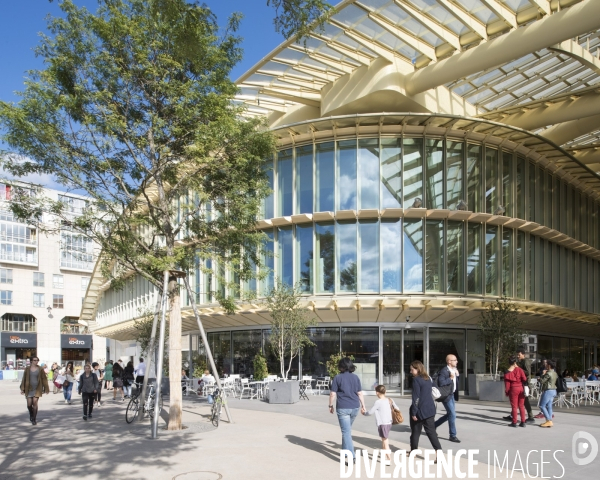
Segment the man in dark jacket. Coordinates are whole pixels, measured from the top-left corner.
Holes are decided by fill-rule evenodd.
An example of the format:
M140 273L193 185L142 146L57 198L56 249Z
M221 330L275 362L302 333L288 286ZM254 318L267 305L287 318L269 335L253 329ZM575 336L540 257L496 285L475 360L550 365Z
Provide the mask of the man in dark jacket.
M438 372L437 385L441 387L452 384L453 386L452 394L447 397L442 403L447 413L436 420L435 425L436 429L442 424L447 421L449 426L449 440L456 443L460 443L460 441L457 437L456 426L456 414L455 401L458 401L458 379L459 373L457 369L457 365L458 361L455 355L449 354L446 358L447 365Z
M531 373L532 361L525 356L525 352L524 348L519 348L517 351L518 365L525 373L527 380L527 386L531 378ZM527 420L528 423L534 423L535 421L528 395L526 396L524 405L527 412L528 419ZM506 415L503 419L512 421L512 415Z

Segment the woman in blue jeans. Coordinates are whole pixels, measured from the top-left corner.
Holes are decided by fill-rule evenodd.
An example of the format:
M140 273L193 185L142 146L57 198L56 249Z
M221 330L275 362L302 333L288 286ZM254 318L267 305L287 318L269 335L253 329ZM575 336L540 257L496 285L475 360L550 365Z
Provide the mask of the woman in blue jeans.
M342 434L342 450L348 450L352 452L354 462L356 460L352 438L352 425L360 410L362 414L366 412L360 380L358 376L354 374L355 367L350 359L346 357L340 360L338 366L340 374L336 375L332 381L330 390L329 409L330 413L334 414L334 400L336 401L335 410L337 410L337 414Z
M556 364L553 361L549 360L547 362L548 366L548 370L544 371L541 380L541 384L542 394L539 406L544 416L546 421L539 426L544 428L548 428L553 426L553 414L552 407L553 401L556 395L556 385L558 376L554 369Z
M66 366L63 374L68 384L67 386L63 386L63 394L65 399L65 403L71 404L71 397L73 386L75 380L74 373L74 366L72 361L69 361Z

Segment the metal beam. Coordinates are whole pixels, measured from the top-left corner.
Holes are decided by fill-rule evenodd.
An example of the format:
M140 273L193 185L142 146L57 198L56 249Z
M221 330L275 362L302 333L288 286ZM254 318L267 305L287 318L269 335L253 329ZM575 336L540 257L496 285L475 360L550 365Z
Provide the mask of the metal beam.
M329 23L343 30L344 34L356 42L371 50L379 56L385 59L391 63L393 63L401 57L391 50L380 45L373 40L366 38L354 31L344 24L332 19Z
M312 59L318 62L331 67L339 70L345 73L352 73L359 66L344 61L323 53L313 50L309 50L299 45L294 45L289 48L307 55Z
M562 123L549 128L541 132L540 135L552 142L558 145L563 145L569 141L592 132L596 130L600 129L600 115L595 115L589 117Z
M518 26L516 16L517 15L496 0L479 0L487 7L499 17L503 19L512 27L516 29Z
M551 15L552 13L551 5L550 4L550 0L528 0L534 5L539 7L546 15Z
M501 65L519 58L531 53L551 46L581 34L600 29L600 1L592 1L586 0L567 9L544 18L524 27L519 28L478 46L423 68L406 76L406 90L409 95L415 95L451 81L476 73L491 67ZM447 0L437 0L441 2Z
M468 28L469 28L476 33L483 39L487 40L488 36L486 26L480 22L475 18L456 6L448 0L438 0L438 4L445 9L450 13ZM397 4L399 0L395 0Z
M372 57L357 50L354 50L350 47L342 43L328 38L324 36L313 32L310 36L325 43L328 47L335 51L344 55L354 60L363 65L369 66L374 57Z
M586 49L571 39L569 39L549 48L550 50L562 53L578 61L593 70L595 73L600 74L600 59L594 56Z

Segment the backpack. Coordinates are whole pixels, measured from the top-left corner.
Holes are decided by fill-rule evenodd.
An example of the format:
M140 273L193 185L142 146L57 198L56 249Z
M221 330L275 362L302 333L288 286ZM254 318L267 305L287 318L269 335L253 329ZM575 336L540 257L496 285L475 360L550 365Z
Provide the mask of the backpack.
M557 379L556 384L556 392L559 393L565 393L568 391L566 379L561 376L560 375Z
M441 387L438 383L439 375L441 370L434 374L431 378L433 385L432 392L432 396L435 401L439 402L443 402L449 397L453 394L454 384L452 383Z

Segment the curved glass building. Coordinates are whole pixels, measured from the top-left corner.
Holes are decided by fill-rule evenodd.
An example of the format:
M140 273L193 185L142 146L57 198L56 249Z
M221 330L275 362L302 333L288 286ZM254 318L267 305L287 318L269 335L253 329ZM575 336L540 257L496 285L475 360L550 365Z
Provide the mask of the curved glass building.
M306 306L319 322L309 333L315 345L301 352L292 374L323 376L329 355L341 351L354 355L366 390L379 382L399 391L410 389L408 366L413 359L422 359L430 371L443 366L448 352L458 355L460 371L472 375L485 372L485 351L475 324L487 305L503 295L516 303L530 333L524 340L532 358L556 358L560 368L583 370L597 361L600 330L600 149L599 81L600 61L589 53L600 47L600 2L589 0L550 2L523 0L504 2L500 12L480 1L346 0L322 32L315 31L305 46L284 42L239 79L239 101L248 105L248 115L265 115L279 140L277 152L267 165L273 194L265 201L258 227L268 235L268 278L242 286L263 295L278 278L289 284L300 283ZM197 271L193 278L210 345L224 373L252 374L253 355L262 350L269 356L269 317L259 304L240 303L236 315L225 315L210 293L223 289L214 276ZM85 300L83 315L98 334L119 340L132 338L133 319L141 306L153 301L154 291L139 278L125 291L99 290ZM187 298L182 299L191 360L203 353ZM463 374L461 389L469 390ZM270 369L277 371L274 357Z

